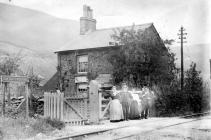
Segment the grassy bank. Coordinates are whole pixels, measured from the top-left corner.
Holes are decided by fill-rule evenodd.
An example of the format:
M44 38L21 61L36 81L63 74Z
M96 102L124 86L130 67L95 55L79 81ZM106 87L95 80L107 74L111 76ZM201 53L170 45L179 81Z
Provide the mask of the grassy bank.
M56 120L52 120L48 118L41 118L37 119L29 118L30 119L20 118L15 119L9 118L0 118L0 139L7 140L25 139L36 136L38 134L42 134L47 135L51 132L57 129L61 129L65 126L63 122Z

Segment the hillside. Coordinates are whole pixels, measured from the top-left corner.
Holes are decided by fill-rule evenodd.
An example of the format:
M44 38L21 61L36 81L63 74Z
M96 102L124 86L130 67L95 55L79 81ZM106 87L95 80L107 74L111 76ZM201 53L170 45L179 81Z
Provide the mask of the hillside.
M184 68L186 71L189 67L191 63L191 62L195 62L197 66L197 69L200 70L202 75L204 79L209 79L210 75L210 68L209 59L211 59L211 44L196 44L192 45L185 45L184 48ZM177 43L177 45L173 45L170 47L172 51L172 52L176 53L176 57L179 59L176 62L176 63L179 68L181 63L180 54L180 47Z
M71 39L78 35L79 31L79 26L78 22L72 20L68 20L56 18L47 14L33 10L28 9L15 6L8 5L6 4L0 3L0 41L4 41L12 43L32 50L39 51L55 51L56 49L64 44Z
M49 79L56 71L57 60L56 55L54 52L56 50L72 39L74 39L79 33L79 23L72 20L60 19L41 12L37 11L16 6L9 5L0 3L0 54L4 54L7 53L12 54L21 51L21 54L24 55L24 60L21 66L25 72L29 66L33 66L36 73L38 73L46 78L45 81Z
M56 67L57 63L56 55L52 53L45 53L47 54L42 53L38 53L29 49L23 48L20 47L22 46L15 46L12 44L7 43L3 42L0 42L0 56L2 56L6 54L14 55L15 54L20 54L18 55L22 58L21 63L21 67L20 65L21 70L25 73L29 72L29 71L32 67L35 74L38 74L45 78L43 82L42 80L43 85L56 71Z

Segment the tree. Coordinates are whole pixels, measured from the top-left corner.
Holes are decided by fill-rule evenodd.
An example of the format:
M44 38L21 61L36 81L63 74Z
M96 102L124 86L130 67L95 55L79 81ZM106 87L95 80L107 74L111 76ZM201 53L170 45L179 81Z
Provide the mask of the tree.
M175 77L171 74L175 72L174 55L175 54L169 53L169 49L166 48L159 40L149 36L147 36L140 30L135 30L133 25L132 28L128 29L116 30L112 36L119 45L119 51L116 51L111 54L108 60L114 66L113 73L113 79L115 84L118 84L122 82L127 82L131 86L139 87L140 85L152 83L158 84L159 83L169 84Z
M189 107L190 111L197 112L201 112L203 107L203 84L202 77L200 75L201 72L196 70L196 63L194 63L192 62L189 69L186 71L185 84L184 88L185 92L185 95L187 99L187 105L189 105Z
M19 52L17 55L11 55L7 54L1 57L0 60L0 75L10 75L14 73L19 69L21 59L20 54ZM5 83L5 85L3 95L3 103L2 108L3 108L2 112L4 115L5 109L5 93L7 90L8 83ZM10 106L10 91L8 91L8 103Z
M16 72L19 68L20 64L22 58L21 58L19 53L16 55L11 55L7 54L7 55L1 57L0 60L0 74L3 75L11 75L11 74Z

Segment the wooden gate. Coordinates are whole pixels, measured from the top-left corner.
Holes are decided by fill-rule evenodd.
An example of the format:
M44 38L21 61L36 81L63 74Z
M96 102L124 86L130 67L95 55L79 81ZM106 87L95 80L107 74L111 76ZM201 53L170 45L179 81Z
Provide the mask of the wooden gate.
M83 125L86 121L87 123L88 117L88 112L87 97L79 96L73 96L75 97L70 97L64 98L64 121L70 123L79 125Z
M88 96L86 95L77 95L69 97L64 97L64 94L59 92L54 93L46 92L44 94L44 115L45 117L49 117L52 119L58 119L62 121L74 124L82 125L86 122L91 123L99 123L100 120L109 118L109 111L108 113L110 103L110 99L105 97L106 93L110 92L111 86L109 87L100 86L98 82L94 80L90 82Z
M111 87L112 86L106 87L100 84L96 81L95 82L94 80L90 82L89 97L89 113L90 113L89 117L90 123L98 123L102 120L110 118L109 117L109 111L108 113L110 102L109 94ZM109 98L106 98L106 94L107 96Z
M46 117L50 117L52 119L58 119L63 121L64 115L63 116L63 111L64 105L63 104L64 94L62 93L55 93L45 92L44 95L44 116Z
M100 116L100 120L110 119L109 118L109 109L111 101L111 99L109 95L110 95L110 92L112 87L110 86L101 86L101 88L99 90L99 99L100 105L99 103L100 107L100 113L99 111L100 115L98 116Z
M52 119L59 119L59 120L73 124L82 125L87 121L87 98L80 96L70 97L64 98L64 93L57 92L55 93L45 92L44 95L44 115L45 117L49 117Z

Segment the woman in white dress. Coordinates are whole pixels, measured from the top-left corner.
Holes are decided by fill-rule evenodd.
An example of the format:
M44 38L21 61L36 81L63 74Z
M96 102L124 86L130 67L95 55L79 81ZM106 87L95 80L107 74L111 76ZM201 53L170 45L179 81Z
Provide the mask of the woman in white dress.
M117 87L113 86L111 95L112 101L111 101L109 110L110 112L110 122L118 122L123 120L124 118L123 113L122 106L118 98L116 88Z

